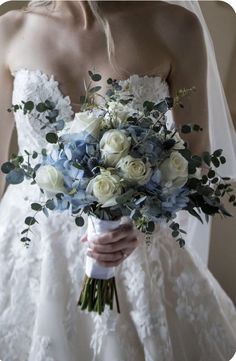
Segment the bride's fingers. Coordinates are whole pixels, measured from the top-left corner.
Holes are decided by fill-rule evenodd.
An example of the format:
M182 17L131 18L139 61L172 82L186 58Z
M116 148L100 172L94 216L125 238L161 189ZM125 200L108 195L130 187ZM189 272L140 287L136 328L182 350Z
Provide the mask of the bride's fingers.
M124 258L124 254L120 251L115 253L104 253L106 254L101 253L97 253L90 251L88 251L87 254L88 256L93 258L100 263L101 262L116 262L120 261Z
M84 234L80 239L81 242L85 242L89 239L87 239L87 234Z
M135 231L132 223L123 223L125 224L121 224L118 228L113 231L112 231L105 233L104 234L93 239L93 243L98 244L108 244L113 243L125 238L130 237L135 234Z
M88 256L92 257L94 259L101 265L107 267L115 267L122 263L133 251L133 249L128 249L124 251L126 252L125 253L120 251L115 253L109 254L101 254L93 253L89 251L88 254Z
M123 261L123 259L122 259L118 261L109 262L105 262L101 261L97 262L100 263L98 264L104 267L116 267L120 265Z
M125 238L121 240L114 243L106 244L98 244L91 242L90 246L93 252L98 253L114 253L121 250L126 249L133 249L137 247L138 243L138 241L136 237L131 237L133 238Z

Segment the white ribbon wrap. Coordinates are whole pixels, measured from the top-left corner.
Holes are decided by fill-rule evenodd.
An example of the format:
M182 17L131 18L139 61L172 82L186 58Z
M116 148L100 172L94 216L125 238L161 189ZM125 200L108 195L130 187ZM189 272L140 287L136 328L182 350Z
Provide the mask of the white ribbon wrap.
M87 235L88 243L92 242L94 238L107 232L113 230L119 226L120 224L120 220L116 221L111 221L101 220L92 216L89 216L88 218ZM87 276L91 278L107 280L115 276L115 267L104 267L98 264L96 260L88 256L86 258L86 269L85 271Z

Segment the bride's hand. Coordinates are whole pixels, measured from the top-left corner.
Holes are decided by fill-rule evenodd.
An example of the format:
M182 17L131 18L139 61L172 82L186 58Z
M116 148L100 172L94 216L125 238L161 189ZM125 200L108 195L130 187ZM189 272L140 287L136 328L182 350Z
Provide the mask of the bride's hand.
M106 267L110 267L117 266L132 253L137 246L138 245L137 232L136 228L134 227L132 223L123 223L116 229L112 231L106 233L93 239L94 240L88 244L90 248L87 254L91 257L95 259L99 264ZM87 241L87 233L81 239L82 243Z

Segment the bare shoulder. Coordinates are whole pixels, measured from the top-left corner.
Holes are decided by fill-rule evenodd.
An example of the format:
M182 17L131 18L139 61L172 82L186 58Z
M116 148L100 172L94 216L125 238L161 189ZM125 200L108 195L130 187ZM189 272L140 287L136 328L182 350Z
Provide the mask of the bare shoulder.
M23 11L19 10L12 10L0 16L0 32L2 41L5 39L7 41L11 40L11 38L19 29L23 24L25 20L25 14Z
M200 26L200 23L196 14L182 6L164 1L158 1L153 3L151 6L155 9L156 7L156 15L163 18L163 20L173 21L168 23L170 24L169 25L173 24L176 25L180 25L182 29L183 28L185 27L186 28L190 26Z
M182 52L184 48L186 50L188 47L193 48L194 44L196 49L200 47L204 48L204 36L202 27L197 15L196 14L180 5L172 4L163 1L159 1L156 3L163 3L161 4L156 4L156 16L155 14L156 21L154 25L157 33L165 41L167 46L178 52L178 50ZM155 8L155 1L153 5Z
M0 59L2 64L7 62L6 57L7 57L7 53L11 46L17 33L22 26L23 26L25 17L23 11L19 10L13 10L8 12L1 16L0 17L0 49L1 57Z

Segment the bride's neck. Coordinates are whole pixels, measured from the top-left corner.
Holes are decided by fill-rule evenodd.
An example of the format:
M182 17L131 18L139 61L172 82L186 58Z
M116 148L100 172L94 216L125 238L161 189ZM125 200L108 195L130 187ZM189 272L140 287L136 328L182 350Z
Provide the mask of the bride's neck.
M56 4L54 10L59 13L64 17L62 18L70 18L70 20L76 24L81 24L81 28L86 29L87 29L92 26L95 20L95 18L87 1L64 1L56 0Z
M69 16L75 24L82 23L81 27L85 30L91 28L96 21L97 21L95 16L92 11L88 1L84 0L73 1L69 0L70 1L64 1L56 0L55 11L60 12L65 17ZM125 0L117 1L108 1L93 1L94 3L96 2L101 10L101 11L111 15L119 12L126 11L131 5L135 6L136 1L123 1Z

